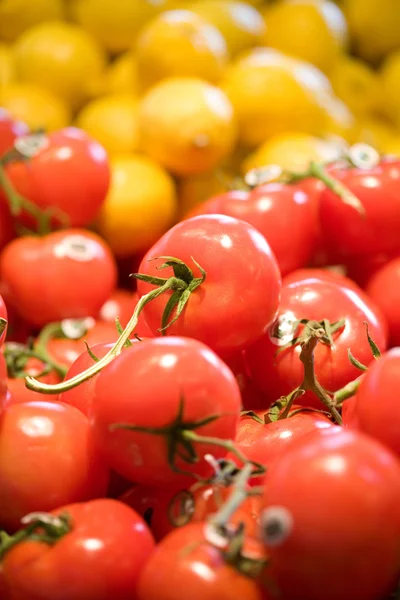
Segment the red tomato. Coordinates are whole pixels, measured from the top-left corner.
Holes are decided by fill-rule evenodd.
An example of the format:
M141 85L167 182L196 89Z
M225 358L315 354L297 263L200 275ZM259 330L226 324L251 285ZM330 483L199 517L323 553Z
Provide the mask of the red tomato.
M345 412L344 417L344 424L353 427L378 439L394 452L400 455L400 408L398 398L398 392L400 384L400 348L393 348L381 356L379 360L373 363L365 374L354 398L353 413Z
M314 224L312 207L309 198L303 189L299 186L276 183L270 183L260 186L249 192L243 191L232 191L213 197L193 210L188 216L192 216L208 214L219 214L242 219L252 225L263 234L276 258L282 275L286 274L308 263L315 248ZM292 224L289 232L287 227Z
M9 162L6 167L6 172L15 190L41 209L55 209L67 216L69 227L79 227L87 225L96 217L108 191L110 179L110 171L107 154L103 147L83 131L72 126L43 136L41 133L39 148L35 154L27 160L23 158L17 162ZM26 139L38 139L37 135L33 134Z
M0 526L7 529L17 529L22 517L29 512L52 510L65 503L79 501L102 495L107 491L108 473L101 459L97 445L92 438L92 434L88 419L74 407L54 402L30 402L22 404L12 404L3 411L0 423Z
M100 310L98 317L101 320L115 324L116 317L124 328L132 316L132 315L136 302L133 293L123 289L116 289L111 294L107 301L103 305Z
M96 315L113 290L116 280L116 265L110 249L100 237L88 231L75 229L51 233L41 238L30 236L14 239L0 254L0 277L9 297L21 316L34 325L39 327L47 323L65 318L78 318Z
M325 416L319 412L315 411L303 410L281 420L261 424L249 415L245 414L241 417L235 442L236 447L250 460L262 464L267 470L268 479L268 471L274 462L286 453L291 444L306 434L317 429L324 429L332 426L332 422ZM251 484L255 485L261 483L265 476L251 479ZM263 420L265 411L259 411L255 413ZM292 412L297 409L300 407L293 407ZM235 460L233 456L229 458Z
M377 272L386 264L393 259L400 256L400 252L396 252L392 253L382 253L365 256L347 260L346 265L348 274L360 287L365 288L369 281L374 275Z
M0 250L2 250L15 236L15 232L13 219L10 211L6 203L2 202L0 197ZM2 192L0 188L0 196Z
M11 149L16 138L28 134L29 130L28 126L23 122L14 120L6 110L0 107L0 157L7 151Z
M376 272L369 281L366 287L366 292L373 300L385 316L389 325L389 341L392 346L400 346L400 257L389 262Z
M283 278L283 285L287 285L308 279L316 279L335 283L343 287L354 290L359 294L361 290L360 287L353 280L338 272L333 270L320 268L304 268L302 269L298 269L290 273Z
M170 467L170 463L188 472L207 476L212 469L203 457L210 453L219 458L226 454L226 449L210 443L191 443L190 435L194 434L227 440L235 437L240 408L240 392L234 377L226 365L208 348L196 340L172 337L152 339L136 343L126 349L97 376L92 407L94 426L110 467L132 482L154 485L169 485L177 481L187 481L187 477L173 471ZM125 424L156 429L173 426L172 431L161 434L111 427L117 424ZM217 417L201 427L200 422L213 417Z
M322 192L320 202L320 211L321 223L325 241L332 257L339 260L382 253L400 252L400 160L382 161L376 168L366 169L337 169L334 176L343 183L360 200L365 212L361 213L349 205L344 203L341 198L330 190L326 189Z
M292 323L303 318L317 320L327 319L332 323L345 318L345 327L333 334L334 346L319 343L314 352L316 377L326 390L333 392L341 388L360 374L359 370L350 363L348 356L348 347L361 363L368 365L373 359L367 338L364 322L368 321L370 336L383 351L386 347L386 323L374 304L353 290L345 288L332 282L310 279L286 285L282 288L282 296L280 309L276 322L262 338L245 351L245 356L250 373L257 386L268 395L270 403L287 394L302 383L304 371L299 355L301 350L299 345L290 347L275 355L278 349L300 332L301 326L294 332ZM297 400L302 405L322 408L321 403L312 392L307 392Z
M24 377L15 377L9 376L7 379L7 384L10 394L6 405L18 403L53 400L53 398L29 389L25 385L25 381ZM44 371L45 363L35 358L29 358L24 368L25 373L38 379L39 381L50 384L60 383L61 379L54 370L46 374L39 377L37 376Z
M154 550L154 542L150 532L141 517L123 503L110 499L99 499L88 502L68 505L57 509L52 514L56 516L67 514L71 521L71 531L58 539L51 545L38 541L28 539L17 544L5 554L3 565L4 577L12 592L25 600L73 600L126 600L136 597L136 590L138 579L144 565Z
M360 433L347 431L337 427L332 427L322 431L315 431L302 438L271 467L264 493L264 509L261 518L266 548L270 561L268 570L283 598L298 600L371 600L385 597L395 583L400 568L400 464L391 452L374 440Z
M263 393L259 390L250 377L247 367L245 363L244 352L240 351L228 358L224 357L224 360L234 374L240 389L242 402L242 408L245 410L256 410L268 407L268 401Z
M192 218L177 224L165 234L147 253L140 266L140 273L158 277L171 277L173 272L171 267L159 271L163 259L151 260L159 257L172 256L185 262L198 278L201 274L191 258L197 261L206 272L205 281L192 292L181 317L167 330L168 334L192 337L205 343L220 355L228 355L249 345L264 333L276 314L278 308L281 284L278 266L265 239L255 228L243 221L220 215L206 215ZM160 328L164 309L171 292L167 292L146 304L143 311L146 320L154 333ZM140 297L155 289L154 285L138 280L138 291Z
M86 365L90 366L93 362L88 355L85 343L91 348L98 344L113 343L117 341L119 334L114 324L95 320L88 317L85 321L87 328L86 333L78 339L62 338L55 337L49 340L47 344L47 349L51 357L57 362L68 367L70 367L82 354L86 354L90 358Z
M138 600L181 600L184 590L190 591L190 600L268 600L267 596L263 594L256 580L242 574L228 563L220 549L207 540L204 523L195 523L178 529L169 534L159 545L145 566L139 581L138 592ZM257 547L259 557L261 552Z
M10 400L10 394L8 390L7 383L7 368L5 360L2 349L0 352L0 416L5 406Z

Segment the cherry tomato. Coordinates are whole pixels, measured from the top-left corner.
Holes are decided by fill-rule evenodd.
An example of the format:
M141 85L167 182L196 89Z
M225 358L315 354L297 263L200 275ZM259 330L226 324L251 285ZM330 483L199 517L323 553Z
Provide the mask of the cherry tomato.
M286 274L308 263L315 248L314 227L312 208L307 194L298 186L278 183L270 183L257 187L250 192L242 191L233 191L215 196L194 209L188 216L211 214L220 214L242 219L252 225L263 234L276 258L282 275ZM295 225L288 231L288 223Z
M258 585L257 580L244 575L228 563L221 550L208 540L205 533L205 523L195 523L178 529L170 533L159 545L145 566L139 581L138 592L138 600L181 600L183 591L190 590L190 600L256 600L267 599ZM259 557L262 552L257 548Z
M247 366L245 362L244 351L240 351L228 357L224 357L224 360L234 374L240 389L242 402L242 408L245 410L253 410L265 408L268 406L268 400L265 396L254 383L249 374Z
M1 349L0 354L0 416L5 406L10 400L11 395L8 390L7 381L7 368L6 363L3 352Z
M389 341L392 346L400 346L400 257L392 260L385 265L374 274L369 281L366 287L366 292L381 310L388 322L389 328Z
M9 397L5 405L28 402L52 400L51 396L47 396L29 389L25 385L25 379L23 376L19 377L14 377L9 375L7 378L7 386L10 393ZM40 375L46 366L44 362L36 358L29 358L24 367L24 372L28 375L38 378L39 381L50 384L59 383L61 379L54 370L52 370L44 375Z
M400 252L400 194L399 190L400 172L400 161L396 160L384 161L372 169L336 169L335 175L360 201L364 210L363 214L343 201L340 197L327 188L322 192L320 202L320 216L325 242L333 258L340 261L350 258L368 256L384 253Z
M356 282L360 287L365 288L369 281L374 275L378 271L391 260L400 256L400 251L389 253L381 253L358 257L346 260L346 264L348 276Z
M301 349L299 345L292 346L276 354L280 347L291 340L300 333L302 326L296 328L295 321L303 319L311 319L317 321L327 319L332 323L345 319L345 326L333 334L334 345L329 346L319 342L314 352L315 360L315 374L321 385L327 390L333 392L339 389L357 377L361 373L348 359L348 349L350 348L355 358L367 365L374 359L368 343L364 322L368 322L371 337L382 350L386 349L387 337L385 320L373 303L353 290L345 288L332 282L313 279L308 279L283 286L281 304L276 322L270 328L266 335L245 351L245 356L250 373L255 383L268 397L271 403L286 395L303 382L304 369L299 357ZM322 404L312 392L308 391L297 400L302 405L322 408Z
M338 272L333 270L320 268L304 268L302 269L298 269L290 273L283 278L283 285L288 285L300 281L308 279L316 279L324 281L329 281L355 291L359 294L361 290L359 286L353 280Z
M173 337L151 339L134 344L115 359L97 376L92 407L94 427L109 466L131 482L155 485L169 485L175 482L188 480L187 476L171 470L175 468L207 477L212 469L203 456L211 453L217 458L223 457L228 451L220 445L193 440L196 435L217 438L220 443L235 437L240 408L240 392L234 377L226 365L205 345L192 339ZM149 431L136 431L128 426L149 428ZM126 428L114 427L126 424Z
M275 582L282 598L317 600L368 600L386 597L395 583L400 568L400 464L395 456L378 442L360 433L347 431L336 426L312 432L298 440L271 468L264 494L264 510L261 515L262 529L270 562L268 572Z
M29 130L28 126L24 123L13 119L9 113L4 109L0 107L0 156L12 148L16 138L28 134Z
M98 447L93 438L88 419L74 407L59 403L49 402L30 402L22 404L12 404L3 411L0 423L0 526L7 529L18 529L20 519L26 514L35 511L51 510L65 503L83 500L106 494L108 479L108 472L101 459Z
M247 414L242 415L239 424L237 435L235 441L236 448L240 451L250 460L261 464L266 468L268 477L268 471L274 462L286 453L291 444L303 436L316 429L324 429L332 426L332 422L320 412L308 410L303 410L299 407L294 406L288 418L262 424L251 415ZM251 484L255 485L261 483L264 477L251 478ZM256 415L263 421L265 411L257 411Z
M353 413L345 412L343 418L344 424L353 427L378 439L394 452L400 455L400 411L398 399L398 392L400 381L400 348L393 348L384 354L370 366L363 378L354 400Z
M116 280L116 267L114 259L107 245L96 235L88 231L75 229L53 232L41 238L28 236L13 240L0 254L0 276L8 296L20 315L35 326L41 326L47 323L65 318L78 318L96 315L114 288Z
M99 313L98 318L103 321L115 324L115 321L117 317L123 327L125 327L131 317L136 304L133 293L123 289L115 289L101 308Z
M46 134L34 134L27 137L27 143L34 138L38 141L38 150L27 160L23 155L20 161L7 163L6 173L16 191L42 209L54 209L66 216L70 227L80 227L90 224L97 215L105 199L110 181L110 171L107 154L103 147L82 130L70 127ZM56 211L55 217L60 220Z
M6 553L3 562L4 578L9 587L18 597L27 600L117 600L125 600L136 597L136 590L138 579L144 565L153 552L154 544L151 534L142 518L129 507L122 503L111 499L100 499L63 506L53 512L53 516L68 515L70 522L70 531L58 539L51 545L29 538L17 544Z
M201 277L201 272L192 259L196 260L206 272L206 278L191 294L181 317L167 329L168 334L192 337L205 343L220 355L227 355L243 348L263 335L278 310L281 282L278 267L265 238L253 227L243 221L220 215L205 215L186 220L174 226L148 251L140 266L140 273L160 277L170 277L174 274L171 267L159 270L163 259L149 260L164 256L171 256L185 262L197 277ZM167 292L146 304L143 311L146 320L154 333L160 328L164 309L171 292ZM140 297L155 289L154 285L138 280L138 292Z
M9 208L7 204L1 200L1 196L2 192L0 188L0 250L2 250L15 236L14 222Z

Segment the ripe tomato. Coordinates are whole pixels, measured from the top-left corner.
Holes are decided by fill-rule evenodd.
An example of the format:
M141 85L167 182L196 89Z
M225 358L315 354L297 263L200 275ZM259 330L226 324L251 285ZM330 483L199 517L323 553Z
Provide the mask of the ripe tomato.
M361 363L368 365L374 359L368 343L364 322L368 321L370 336L383 351L386 347L387 337L385 320L373 303L353 290L345 288L332 282L313 279L307 279L283 286L280 309L276 322L262 338L245 351L245 357L251 376L256 384L267 396L270 403L291 392L294 388L302 383L304 369L299 357L301 349L299 345L289 347L275 355L281 346L294 338L303 326L295 327L295 321L306 318L318 321L328 319L331 323L345 319L345 326L333 335L334 343L331 347L320 342L315 350L315 374L321 385L330 392L336 391L357 377L361 373L350 362L348 356L348 347ZM308 391L298 399L299 404L321 408L321 403L313 393Z
M12 148L16 138L28 134L29 130L28 126L23 122L13 119L6 109L0 108L0 156Z
M155 485L168 485L181 480L187 481L187 477L171 469L178 468L187 472L207 476L212 468L204 459L205 455L211 453L219 458L224 456L228 450L212 443L196 442L195 435L210 436L222 441L234 438L239 417L240 405L240 392L234 377L226 365L208 348L197 340L172 337L142 341L125 350L97 376L92 407L94 427L109 466L131 482ZM135 431L134 427L149 427L149 431ZM126 424L126 428L113 428L119 424Z
M349 258L359 257L400 251L400 195L399 191L400 169L400 160L387 160L382 162L377 166L370 169L335 169L335 176L360 200L365 212L361 213L342 201L340 197L327 188L322 192L320 202L320 216L325 242L332 257L340 262Z
M276 258L282 275L286 274L308 263L315 247L313 215L311 204L307 195L299 186L289 185L278 183L270 183L255 188L252 192L240 191L232 191L214 197L191 211L190 216L206 214L221 214L242 219L252 225L263 234ZM287 229L288 223L295 223L289 234Z
M107 245L95 234L85 230L70 229L51 233L41 238L29 236L13 240L0 254L0 276L10 301L17 309L20 315L35 326L41 326L52 321L58 321L64 318L79 318L96 315L116 284L116 267L114 259Z
M265 396L254 383L249 374L245 360L243 350L228 357L224 357L224 360L234 374L240 389L242 402L242 408L245 410L255 410L264 408L268 406L268 400Z
M345 431L337 426L322 431L318 430L302 437L270 470L264 493L264 508L261 519L266 548L270 561L268 570L283 598L318 600L322 597L327 600L368 600L385 597L395 583L400 564L400 515L399 511L400 493L400 464L392 453L375 440L356 432Z
M366 291L380 309L387 319L389 327L389 341L392 346L400 346L400 257L399 257L382 266L371 278L366 285Z
M17 544L6 553L3 562L3 576L11 591L18 597L27 600L63 600L67 599L82 600L125 600L136 597L136 590L138 579L144 565L153 551L154 543L152 536L142 518L129 507L122 503L112 499L99 499L60 507L51 514L55 516L68 515L70 522L70 531L49 545L38 540L28 538Z
M228 563L221 550L208 541L205 532L205 523L194 523L178 529L169 534L159 545L145 566L140 578L138 588L138 600L181 600L183 590L190 590L190 600L256 600L267 599L259 587L256 580L241 573Z
M206 272L206 279L190 296L181 317L167 330L168 334L192 337L205 343L219 354L226 355L241 349L262 336L273 319L278 308L281 283L279 271L274 257L265 239L255 228L241 220L219 215L206 215L192 218L177 224L164 235L148 252L141 263L139 272L146 275L170 277L173 273L171 266L159 271L163 259L149 260L164 256L175 257L185 262L198 278L202 274L192 259L196 260ZM173 294L169 291L145 305L143 312L146 320L154 333L160 328L167 299ZM140 298L154 289L154 285L138 280L138 291Z
M65 503L79 501L103 495L107 491L108 473L93 438L88 419L74 407L54 402L30 402L22 404L12 404L3 411L0 423L0 526L9 530L18 528L20 519L26 514L35 511L51 510Z
M52 398L29 389L25 385L25 381L24 376L13 376L10 373L7 379L7 386L10 393L5 405L30 402L52 400ZM52 384L60 382L61 379L54 370L52 370L44 375L40 375L46 366L44 362L35 358L28 358L28 359L24 367L24 372L26 375L30 375L42 382Z
M303 436L316 429L324 429L332 426L332 422L320 412L304 410L277 421L263 424L254 419L251 415L245 414L241 416L235 441L236 447L250 460L261 464L266 467L268 479L268 471L274 462L286 453L291 444ZM261 483L264 477L251 478L251 486ZM256 415L263 420L265 411L257 411ZM294 406L292 412L302 407Z
M359 294L361 291L360 287L353 280L338 272L333 270L314 267L316 268L306 268L294 270L283 278L283 285L286 285L308 279L315 279L332 282L355 291Z
M6 172L15 190L42 209L56 209L55 216L58 222L59 212L67 217L69 226L78 227L87 225L96 217L108 191L110 179L110 170L106 152L101 145L80 129L68 127L41 137L38 151L28 160L22 158L16 162L10 162L6 167ZM35 133L31 138L35 139Z
M357 284L363 288L365 288L369 281L374 275L378 271L387 263L393 259L400 256L400 252L398 252L373 254L364 256L361 256L346 260L347 273L350 278L354 280Z
M132 315L136 302L133 294L127 290L123 289L116 289L111 294L107 301L103 305L100 310L98 317L101 321L108 322L114 324L117 317L124 328Z
M400 381L400 348L393 348L381 356L379 360L373 363L364 376L354 399L352 397L353 405L351 411L347 410L343 414L344 425L348 425L372 436L378 439L394 452L400 455L400 413L398 399L398 388ZM345 400L344 407L348 404L350 400Z

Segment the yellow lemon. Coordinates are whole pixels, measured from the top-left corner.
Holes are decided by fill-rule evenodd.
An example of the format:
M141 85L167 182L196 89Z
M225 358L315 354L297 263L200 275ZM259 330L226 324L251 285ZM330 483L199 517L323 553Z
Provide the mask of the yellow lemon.
M399 50L388 55L382 66L380 75L382 84L381 103L382 112L395 122L400 128L400 50Z
M229 155L235 146L236 132L233 107L224 93L218 88L202 80L193 78L172 78L164 80L149 90L141 102L139 112L139 123L141 138L141 146L144 152L159 162L165 167L177 175L189 175L209 171Z
M285 131L302 131L319 135L322 126L325 100L332 92L328 79L313 65L284 55L275 49L256 48L238 60L230 67L222 84L222 88L233 104L239 124L240 140L249 147L255 147L274 134Z
M111 154L135 151L138 147L138 132L137 113L138 101L135 96L127 94L116 94L106 96L93 100L86 105L77 116L76 122L77 126L83 129L87 132L95 139Z
M137 59L138 71L141 83L147 87L164 78L177 76L188 76L199 77L211 82L216 82L221 78L228 60L228 54L225 41L221 33L215 27L193 12L184 10L176 10L163 13L153 19L143 30L138 39L137 48Z
M65 15L65 10L63 0L0 0L0 38L7 41L13 41L26 30L35 25L44 21L58 19L62 19Z
M108 67L105 74L105 83L107 92L112 93L128 93L137 94L139 89L136 58L133 51L126 51L116 58Z
M0 89L0 105L8 110L11 114L15 118L25 122L32 129L38 129L42 128L48 131L56 130L68 125L70 121L70 114L66 105L57 97L50 92L33 84L23 83L12 83Z
M21 80L34 83L43 87L58 95L74 107L78 106L87 96L91 81L99 77L105 66L105 55L92 36L81 28L73 24L54 21L37 25L24 33L18 40L15 46L15 56L17 72Z
M13 54L11 47L4 43L0 43L0 91L6 85L11 82L15 80L16 76L14 59Z
M247 49L261 44L261 40L265 34L265 23L261 14L256 8L242 1L230 0L197 0L189 5L191 10L195 12L212 24L221 32L226 42L230 55L234 56Z
M227 191L227 187L214 171L199 175L183 178L178 183L179 217L182 218L191 210L214 195Z
M328 136L338 137L345 140L350 143L354 143L357 138L357 124L355 116L346 104L339 98L335 96L327 96L324 103L324 111L325 115L323 127L319 133Z
M164 0L72 0L72 12L75 18L87 31L91 32L106 49L113 53L117 53L132 48L138 34L144 25L164 7Z
M380 152L386 151L392 142L394 135L394 128L390 123L382 118L376 117L367 117L358 121L357 126L356 141L365 143L370 145L377 149Z
M384 154L388 154L400 157L400 131L396 131L391 140L388 140L387 142L381 150Z
M148 157L131 153L115 155L111 160L111 170L112 174L110 188L97 223L97 229L106 240L117 257L123 257L145 252L172 224L176 213L177 204L174 184L172 179L164 169Z
M358 54L364 59L375 62L384 57L387 53L400 47L400 4L399 0L343 0L342 5L348 24L352 41Z
M379 79L376 73L365 63L359 59L348 56L340 57L330 73L330 80L336 94L346 103L349 108L357 114L365 114L372 113L378 109L381 91Z
M267 27L265 40L267 45L278 49L286 53L310 62L325 71L329 70L334 63L338 56L347 45L347 28L346 21L342 12L338 6L330 0L281 0L265 10L265 16Z
M244 161L241 172L245 173L254 168L275 164L280 166L285 170L296 172L303 172L308 168L311 161L322 162L329 162L334 160L339 157L340 153L339 147L335 144L320 138L306 134L289 132L276 135L269 139Z

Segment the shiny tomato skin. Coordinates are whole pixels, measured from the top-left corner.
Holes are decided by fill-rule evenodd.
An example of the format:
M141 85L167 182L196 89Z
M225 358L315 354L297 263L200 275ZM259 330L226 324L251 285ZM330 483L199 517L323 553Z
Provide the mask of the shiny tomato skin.
M27 125L21 121L18 121L12 118L6 109L0 108L0 157L7 151L11 149L13 146L15 139L21 136L29 134L29 129Z
M390 261L384 265L371 277L366 286L365 291L372 299L381 310L388 322L389 328L389 341L391 346L400 346L400 257Z
M267 600L256 581L239 573L224 560L220 550L207 541L204 534L205 523L198 523L185 526L170 533L159 545L145 566L139 581L138 592L138 600L182 600L190 597L191 600ZM185 589L190 594L181 595Z
M118 288L113 291L108 299L101 308L98 317L99 319L105 322L115 323L116 317L124 328L132 315L135 305L135 301L134 294L127 290Z
M116 268L115 261L107 245L95 234L85 230L74 229L54 232L40 238L31 236L15 239L6 246L0 256L0 276L11 302L18 309L18 313L30 323L39 327L53 321L58 321L64 318L79 318L96 315L114 288L116 281Z
M269 575L275 582L283 598L317 600L374 600L386 597L395 583L400 568L400 464L395 456L380 443L365 435L335 427L310 433L297 442L271 469L264 491L264 510L261 515L267 554L270 559ZM268 525L274 523L275 536L268 533Z
M322 192L320 202L320 217L325 242L332 258L339 261L368 255L400 251L400 194L399 190L400 174L400 160L383 161L373 169L339 169L335 171L335 177L343 183L360 201L364 210L363 214L342 201L340 197L327 188Z
M9 163L6 168L6 172L12 184L17 191L41 209L53 208L67 216L67 222L70 227L80 227L90 224L97 215L105 199L110 184L110 169L107 154L103 147L82 130L73 127L69 127L46 135L44 147L37 152L29 161L23 160Z
M316 279L324 281L329 281L350 289L354 290L358 293L360 293L361 289L358 284L348 277L336 271L328 269L313 267L308 268L296 269L284 277L282 283L285 285L308 279Z
M7 385L10 395L7 405L11 404L41 401L51 401L55 399L51 396L48 396L27 388L25 384L25 377L8 377L7 379ZM45 363L36 358L29 358L24 368L27 375L33 376L43 383L54 384L60 382L61 379L54 370L44 375L37 377L44 369Z
M323 414L316 411L303 410L287 418L265 424L261 424L250 415L242 414L235 441L236 446L248 459L262 464L267 469L266 480L268 482L268 471L274 462L284 455L293 443L308 433L317 429L324 429L332 426L332 422ZM264 480L264 476L251 479L251 485L258 485ZM263 420L265 411L257 411L257 415ZM302 407L294 407L294 410L298 409Z
M354 399L353 412L346 412L343 418L344 424L363 432L377 439L398 455L400 455L400 411L398 399L398 392L400 384L400 348L396 347L389 350L370 366L364 376Z
M193 423L211 416L218 417L211 422L195 429L199 435L230 439L234 438L239 417L240 405L240 392L234 377L226 365L205 345L193 339L173 337L151 339L136 343L127 348L97 376L92 407L92 421L105 457L110 467L132 482L153 485L169 485L190 479L186 476L173 472L169 466L166 436L111 427L116 424L129 424L152 428L164 427L175 422L183 399L183 421ZM218 459L226 454L226 449L207 443L193 443L199 458L198 463L190 464L177 455L175 463L178 468L208 476L212 468L204 459L205 454L211 453Z
M205 343L222 357L247 346L262 335L275 316L279 303L281 280L277 263L264 237L253 227L243 221L222 215L204 215L182 221L169 230L147 253L140 266L140 273L154 276L171 277L173 268L158 269L164 260L149 260L161 256L172 256L185 262L198 278L201 274L191 259L196 260L206 272L206 279L192 294L181 316L168 330L168 334L195 338ZM162 312L171 293L167 292L147 304L143 310L146 321L155 334L160 327ZM153 285L138 280L138 292L140 297L155 289Z
M108 471L100 455L99 448L94 440L88 419L79 411L73 407L60 403L47 401L12 404L2 412L0 424L0 526L10 530L18 529L21 517L30 512L52 510L65 503L84 500L106 494L108 480Z
M308 197L304 190L299 186L276 183L270 183L257 187L250 192L242 191L232 191L212 197L204 203L194 209L188 216L192 216L208 214L221 214L241 219L251 224L263 234L277 260L282 276L308 263L315 248L314 228L312 207ZM293 225L288 232L289 225Z
M383 351L387 347L387 325L382 315L373 303L353 290L345 288L332 282L309 279L283 286L281 304L276 322L262 338L245 351L245 358L253 381L268 396L270 403L289 393L302 382L304 370L299 355L301 350L299 345L288 348L275 355L282 341L276 338L274 332L278 328L284 328L287 317L293 320L306 318L319 321L325 318L332 323L344 318L347 322L344 328L333 335L334 343L332 347L319 343L314 352L316 377L326 390L333 392L339 389L360 375L360 371L349 362L348 355L348 347L361 363L368 365L374 359L368 343L364 321L368 322L370 336ZM307 392L297 400L300 405L322 408L322 404L313 393Z
M141 570L154 549L154 541L145 523L137 513L123 503L110 499L98 499L90 501L63 506L52 512L56 515L66 513L71 517L72 530L51 546L35 541L25 541L17 545L7 553L3 562L4 577L11 590L26 600L102 600L126 600L136 597L135 591Z

